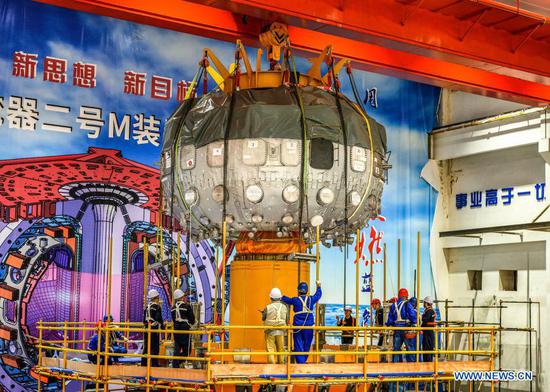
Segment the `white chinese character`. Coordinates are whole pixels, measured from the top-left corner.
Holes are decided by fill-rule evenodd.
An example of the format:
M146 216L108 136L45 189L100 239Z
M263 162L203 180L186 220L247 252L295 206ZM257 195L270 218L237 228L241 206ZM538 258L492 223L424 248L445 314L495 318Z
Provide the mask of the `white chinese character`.
M42 130L65 133L72 133L72 127L70 126L61 125L47 122L49 123L44 122L42 126ZM45 104L45 111L51 111L56 113L69 114L70 112L70 107L51 104Z
M85 106L80 106L80 114L76 120L80 125L80 129L89 131L88 134L88 138L95 139L99 137L101 130L105 122L102 118L102 110L101 108Z
M123 135L125 140L129 140L130 130L130 125L131 117L129 114L125 114L122 119L120 123L119 123L116 112L110 112L109 115L109 123L108 136L109 138L120 137Z
M10 96L7 116L9 123L9 128L22 129L35 131L37 125L39 113L37 110L37 99L31 98L26 98L15 96Z
M159 146L160 130L159 126L160 124L160 120L156 119L154 115L148 116L150 117L145 117L144 114L138 114L134 115L133 134L133 139L137 140L137 144L145 144L150 143L157 147Z

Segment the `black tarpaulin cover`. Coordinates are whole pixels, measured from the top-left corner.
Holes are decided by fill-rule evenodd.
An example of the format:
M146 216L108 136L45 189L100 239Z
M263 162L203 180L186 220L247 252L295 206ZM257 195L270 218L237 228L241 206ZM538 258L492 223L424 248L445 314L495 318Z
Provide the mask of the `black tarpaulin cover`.
M228 133L228 139L271 138L302 139L303 133L301 121L301 110L293 86L282 86L277 88L261 89L249 89L234 92L235 96L231 126ZM221 91L215 91L198 98L187 100L178 107L166 124L163 145L163 150L173 148L176 136L180 145L193 145L198 148L215 141L223 140L230 106L231 95ZM337 107L336 97L334 93L317 87L306 86L299 89L303 104L306 121L308 139L322 138L338 143L343 143L343 134ZM340 101L342 105L348 145L355 145L370 149L369 131L365 119L357 107L348 99L341 95ZM367 116L369 122L375 151L382 155L386 153L386 137L385 128L371 117Z

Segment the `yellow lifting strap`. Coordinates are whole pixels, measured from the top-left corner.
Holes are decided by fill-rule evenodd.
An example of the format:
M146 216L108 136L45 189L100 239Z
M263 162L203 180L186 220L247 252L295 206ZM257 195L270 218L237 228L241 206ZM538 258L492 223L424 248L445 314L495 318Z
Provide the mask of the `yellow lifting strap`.
M221 90L225 89L224 88L224 80L220 74L211 66L207 66L209 67L206 67L206 70Z

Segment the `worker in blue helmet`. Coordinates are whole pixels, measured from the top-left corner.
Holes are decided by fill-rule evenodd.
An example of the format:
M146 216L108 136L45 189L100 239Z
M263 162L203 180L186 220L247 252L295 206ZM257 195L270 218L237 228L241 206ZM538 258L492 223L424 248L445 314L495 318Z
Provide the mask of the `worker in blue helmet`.
M322 295L321 285L320 281L317 281L317 288L315 293L311 296L307 295L308 291L308 284L302 281L298 286L298 297L290 297L284 296L281 298L282 302L293 306L294 315L293 326L314 326L314 313L315 305L320 299ZM309 352L313 338L313 329L295 329L293 333L294 352ZM295 363L306 363L309 355L295 355Z

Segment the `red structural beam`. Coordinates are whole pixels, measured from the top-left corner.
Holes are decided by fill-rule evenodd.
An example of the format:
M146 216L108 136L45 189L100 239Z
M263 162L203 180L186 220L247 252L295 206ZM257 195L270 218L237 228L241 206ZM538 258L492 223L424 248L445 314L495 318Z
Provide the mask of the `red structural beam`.
M335 8L331 15L329 7L322 12L325 20L310 9L310 16L318 21L305 27L290 25L289 30L293 47L305 54L318 53L329 43L333 44L335 56L350 58L358 68L450 88L536 105L550 104L550 85L544 83L545 77L550 71L550 67L545 69L546 73L540 71L542 82L503 74L503 70L521 69L519 76L534 72L513 64L487 65L485 69L480 68L481 59L475 59L476 64L470 64L474 60L459 53L453 53L455 58L446 58L427 46L414 46L415 50L410 50L409 44L395 39L393 45L388 44L388 40L382 37L368 42L362 38L354 38L352 34L340 34L343 27L327 23L327 15L336 20L348 11ZM175 30L230 41L240 38L249 45L258 45L257 36L263 26L270 22L281 18L291 7L296 10L316 3L309 0L280 0L275 3L267 0L235 0L229 3L240 12L239 3L253 3L258 7L265 7L259 18L253 16L246 18L229 10L181 0L166 0L154 2L146 0L36 0L41 2ZM423 18L426 9L418 9L407 19L405 26ZM382 5L370 8L373 19L387 17ZM465 41L476 41L476 27ZM531 50L529 42L522 45L522 51ZM277 4L277 9L267 9L267 3ZM334 1L330 3L355 4L352 0L344 2ZM429 26L424 26L422 33L429 34ZM326 1L319 1L320 6L327 6ZM248 4L245 11L249 12L252 5ZM364 0L362 4L369 4L372 0ZM375 0L381 4L390 0ZM537 59L548 55L539 53ZM323 33L312 28L323 29ZM459 34L464 35L465 28ZM399 20L404 19L401 13ZM425 18L422 23L427 23Z
M369 42L392 48L436 58L441 58L476 66L494 69L496 65L509 75L539 81L541 76L550 77L550 42L529 37L522 47L521 54L513 51L534 26L545 26L550 32L550 23L545 17L491 0L463 0L459 2L448 0L279 0L275 2L270 0L190 0L265 19L276 18L290 24L361 41ZM491 20L511 16L510 20L496 29L474 21L482 15ZM527 34L519 34L506 29L518 24L527 30ZM442 4L447 5L445 13L440 9ZM468 39L464 40L465 33L471 29Z

